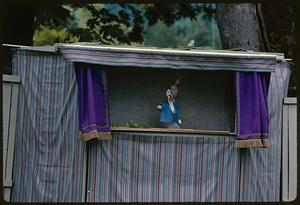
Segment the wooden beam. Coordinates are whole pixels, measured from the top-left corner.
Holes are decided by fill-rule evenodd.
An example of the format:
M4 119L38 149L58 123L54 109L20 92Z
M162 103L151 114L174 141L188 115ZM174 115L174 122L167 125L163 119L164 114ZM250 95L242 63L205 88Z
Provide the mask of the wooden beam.
M20 77L15 75L9 75L3 74L2 79L4 82L10 82L19 83L20 81Z
M147 134L145 133L152 134L165 134L190 135L219 135L232 136L236 134L229 131L225 131L205 130L201 130L187 129L183 129L163 128L139 128L119 127L114 127L110 129L113 132L123 132L141 134Z

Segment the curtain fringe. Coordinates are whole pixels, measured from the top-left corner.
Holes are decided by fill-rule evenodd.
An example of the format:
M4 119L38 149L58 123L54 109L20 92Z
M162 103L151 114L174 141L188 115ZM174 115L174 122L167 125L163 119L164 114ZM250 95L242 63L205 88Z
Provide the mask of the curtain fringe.
M248 140L236 140L234 146L236 148L249 148L253 147L258 148L265 148L269 147L268 139L252 139Z
M99 132L95 130L93 130L87 133L81 133L80 135L80 139L85 140L83 141L88 141L93 139L102 140L108 140L112 139L112 137L111 132Z

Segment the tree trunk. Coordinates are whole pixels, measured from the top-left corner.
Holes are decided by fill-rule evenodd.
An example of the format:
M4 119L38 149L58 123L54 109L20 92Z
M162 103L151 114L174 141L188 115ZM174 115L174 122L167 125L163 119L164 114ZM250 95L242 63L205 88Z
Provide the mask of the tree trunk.
M276 4L261 4L261 12L264 19L265 24L265 28L267 32L268 38L270 43L270 47L272 52L283 52L287 58L291 58L295 59L296 43L295 35L296 29L296 25L295 6L291 4L284 3Z
M296 31L295 20L296 14L295 5L286 3L277 3L275 4L217 4L217 18L223 49L241 48L256 51L263 51L283 53L286 58L291 58L295 60L296 56ZM296 96L296 66L293 66L289 89L289 96Z
M256 51L264 51L261 33L259 25L259 20L257 16L255 4L217 4L217 19L219 27L221 39L223 45L223 49L229 49L238 48Z
M261 9L264 19L266 32L270 43L270 50L273 52L277 52L284 53L285 57L293 59L294 64L295 63L296 57L296 10L295 5L284 2L274 4L262 4ZM298 80L298 86L296 77L297 73L297 66L293 66L291 75L290 80L289 92L288 96L296 96L296 85L299 89L300 84Z

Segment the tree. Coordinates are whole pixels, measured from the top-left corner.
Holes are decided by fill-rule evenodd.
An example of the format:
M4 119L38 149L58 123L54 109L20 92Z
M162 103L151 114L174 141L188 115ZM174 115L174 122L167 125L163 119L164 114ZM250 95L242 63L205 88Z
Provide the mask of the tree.
M296 96L296 86L297 82L296 77L297 72L295 59L296 61L296 9L294 4L288 3L281 3L274 4L264 4L258 5L258 10L261 16L264 23L264 27L266 35L268 45L268 49L267 51L284 53L286 58L290 58L293 60L294 66L292 67L292 71L290 81L289 92L289 96Z
M102 44L130 44L134 42L142 43L143 39L144 26L149 25L153 25L159 20L169 25L173 24L177 20L183 17L193 19L201 12L205 11L209 18L213 13L209 6L183 3L177 4L144 4L140 5L126 4L114 4L119 10L115 13L111 12L107 7L97 7L91 4L71 4L72 7L84 7L92 13L92 17L88 21L88 28L78 28L71 23L72 21L71 11L64 6L54 1L54 3L46 4L34 3L36 4L22 3L6 3L1 9L1 30L2 36L0 43L4 43L26 45L32 45L34 32L44 26L50 29L56 28L64 31L68 33L66 40L68 41L72 36L78 37L80 41L90 41L95 39ZM9 65L10 54L9 50L0 47L0 52L2 56L1 60L5 59L0 65ZM57 36L56 42L60 41L60 36Z
M89 28L83 29L75 29L71 31L79 36L83 36L83 34L88 34L88 39L84 39L84 41L94 39L103 44L122 43L120 44L143 43L143 35L146 27L153 25L160 21L169 26L181 18L188 18L194 20L196 20L197 15L204 10L209 10L209 7L198 4L192 4L182 3L180 4L117 4L101 7L100 8L93 5L87 5L86 8L91 12L92 16L87 23ZM207 12L207 16L209 16L210 12Z
M254 51L277 52L283 52L286 58L290 58L295 59L295 51L296 47L295 34L295 8L292 4L288 4L218 4L216 12L223 46L224 49L240 48ZM295 74L295 68L292 72L292 76L290 82L290 88L292 88L296 85ZM295 95L295 90L290 89L290 95Z
M182 19L176 22L169 26L160 21L153 25L146 28L144 38L143 45L149 45L159 47L184 48L186 48L191 41L194 41L193 47L200 47L204 49L222 49L219 34L216 21L214 20L203 19L203 14L199 14L196 21L192 21L189 19Z
M32 45L33 32L42 26L46 26L50 28L66 29L71 34L79 37L81 41L87 41L94 39L103 44L123 43L128 44L132 42L142 42L144 29L147 25L152 26L158 21L162 21L168 26L172 25L173 23L182 18L188 18L194 20L200 12L204 12L206 17L211 18L215 10L208 4L190 4L186 3L170 4L115 4L96 6L93 4L71 4L70 6L74 8L78 7L85 8L91 13L91 17L88 21L88 28L79 28L70 23L74 20L69 9L64 5L54 3L45 5L39 4L35 5L25 4L7 4L4 10L5 15L5 31L4 40L8 43L21 43L27 45ZM26 34L23 39L17 40L20 31L16 25L22 25L24 29L22 33ZM20 15L14 15L19 11Z
M0 15L1 26L0 30L1 32L0 45L4 43L10 44L23 45L32 45L34 32L39 25L48 24L52 26L59 26L64 27L64 23L69 15L68 11L59 5L57 4L42 5L38 4L31 4L23 2L18 4L14 3L6 3L1 6ZM11 57L10 52L8 48L4 48L0 46L1 59L1 67L5 69L6 74L11 72L9 66Z
M247 49L255 51L262 51L263 47L261 33L257 17L255 13L255 8L254 4L221 4L217 6L217 18L219 26L223 48L225 49L240 48Z
M103 44L124 44L139 43L143 42L145 27L155 25L158 21L170 26L173 24L184 17L195 21L198 14L203 13L205 18L211 19L216 13L219 24L220 35L222 40L223 49L241 48L255 51L278 52L284 52L286 57L295 59L295 49L296 45L295 40L295 6L289 3L259 4L217 4L217 9L211 4L189 4L185 3L175 4L115 4L111 5L112 9L105 6L98 7L90 4L86 5L72 4L71 7L85 7L92 15L88 22L88 28L79 28L72 24L72 18L71 11L64 6L55 3L48 5L41 5L19 4L7 5L2 11L2 27L3 37L2 42L15 44L32 45L32 39L34 31L42 26L47 26L51 29L54 28L63 29L69 35L78 37L80 41L90 41L93 39ZM295 68L292 73L290 87L296 87ZM9 59L8 54L4 59ZM200 37L198 41L203 40Z
M0 15L1 26L0 30L1 34L0 43L0 48L1 58L0 56L1 65L9 65L10 59L10 53L8 49L4 49L1 45L4 43L18 44L25 45L32 45L32 39L34 30L33 29L33 23L34 17L31 11L32 7L28 5L23 5L23 7L15 7L12 5L7 5L5 8L1 6ZM4 66L4 71L9 73L9 66Z

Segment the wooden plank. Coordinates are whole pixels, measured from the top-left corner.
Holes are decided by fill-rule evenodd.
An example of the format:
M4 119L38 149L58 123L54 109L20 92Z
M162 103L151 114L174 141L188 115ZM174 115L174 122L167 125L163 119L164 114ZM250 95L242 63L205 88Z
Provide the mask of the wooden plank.
M137 128L119 127L112 127L111 130L112 131L124 132L128 132L132 133L136 132L137 133L153 133L172 134L183 134L202 135L222 135L231 136L236 134L228 131L221 131L207 130L203 130L185 129L180 129L162 128Z
M3 46L15 48L26 50L30 50L34 51L45 52L55 53L55 46L26 46L22 45L8 44L2 44Z
M251 51L251 52L228 50L206 50L198 49L197 47L191 48L171 49L173 48L162 48L150 46L123 46L117 45L119 46L99 45L98 43L88 42L78 42L80 43L67 44L61 43L57 43L53 46L28 46L13 44L1 44L6 47L19 48L29 50L46 51L50 52L54 52L55 48L61 46L71 46L77 48L75 47L99 48L97 49L106 48L124 49L137 50L146 50L151 52L160 51L171 51L180 53L181 52L188 51L191 53L202 53L207 54L205 53L214 54L225 54L241 56L245 55L248 56L264 56L268 57L273 56L277 56L282 59L283 57L284 59L284 53L270 52L259 52Z
M295 200L297 193L297 137L296 133L297 129L297 112L296 105L289 105L289 198L288 196L289 201L291 201Z
M11 96L11 92L12 84L10 83L3 83L3 180L6 173L6 166L7 152L8 146L7 141L9 133L9 124L10 110Z
M16 125L17 109L18 101L19 85L15 83L14 83L12 87L11 105L10 110L9 130L8 141L7 159L6 164L6 171L5 180L11 181L13 176L12 172L13 168L14 149L15 137ZM4 190L4 198L10 202L11 188L7 188L5 189Z
M284 104L296 104L297 102L297 98L295 97L287 97L285 98L284 99Z
M3 183L3 187L5 188L14 186L13 185L13 184L12 180L4 180Z
M166 137L217 137L217 135L201 134L187 134L175 133L171 133L153 132L134 132L127 131L129 132L119 131L111 131L114 133L129 134L133 136L141 136L150 137L148 136L159 137L161 136ZM222 137L233 137L229 135L227 136L222 135Z
M232 57L263 58L283 58L283 54L279 53L268 53L254 52L248 53L250 52L230 51L223 51L221 52L217 50L191 50L173 49L163 48L153 49L145 47L135 47L113 46L105 46L101 45L93 46L95 45L66 44L60 43L62 44L56 44L56 47L61 47L78 48L82 48L99 50L103 49L113 51L121 51L130 53L131 52L139 52L152 53L157 54L155 53L164 54L172 54L177 55L184 54L189 55L187 54L198 55L217 56L226 57Z
M283 121L282 126L283 131L282 136L282 175L282 191L282 201L288 201L288 136L288 123L289 125L288 118L288 105L283 105Z
M84 157L83 166L83 176L82 191L82 202L86 202L86 197L87 185L86 181L87 177L87 152L88 152L87 148L87 144L88 143L84 142L84 151L83 155L84 153L83 159Z
M10 82L19 83L20 81L20 77L15 75L9 75L3 74L2 78L4 82Z
M240 168L239 183L239 198L238 202L243 201L244 187L244 163L246 162L245 159L245 151L244 149L240 149Z

